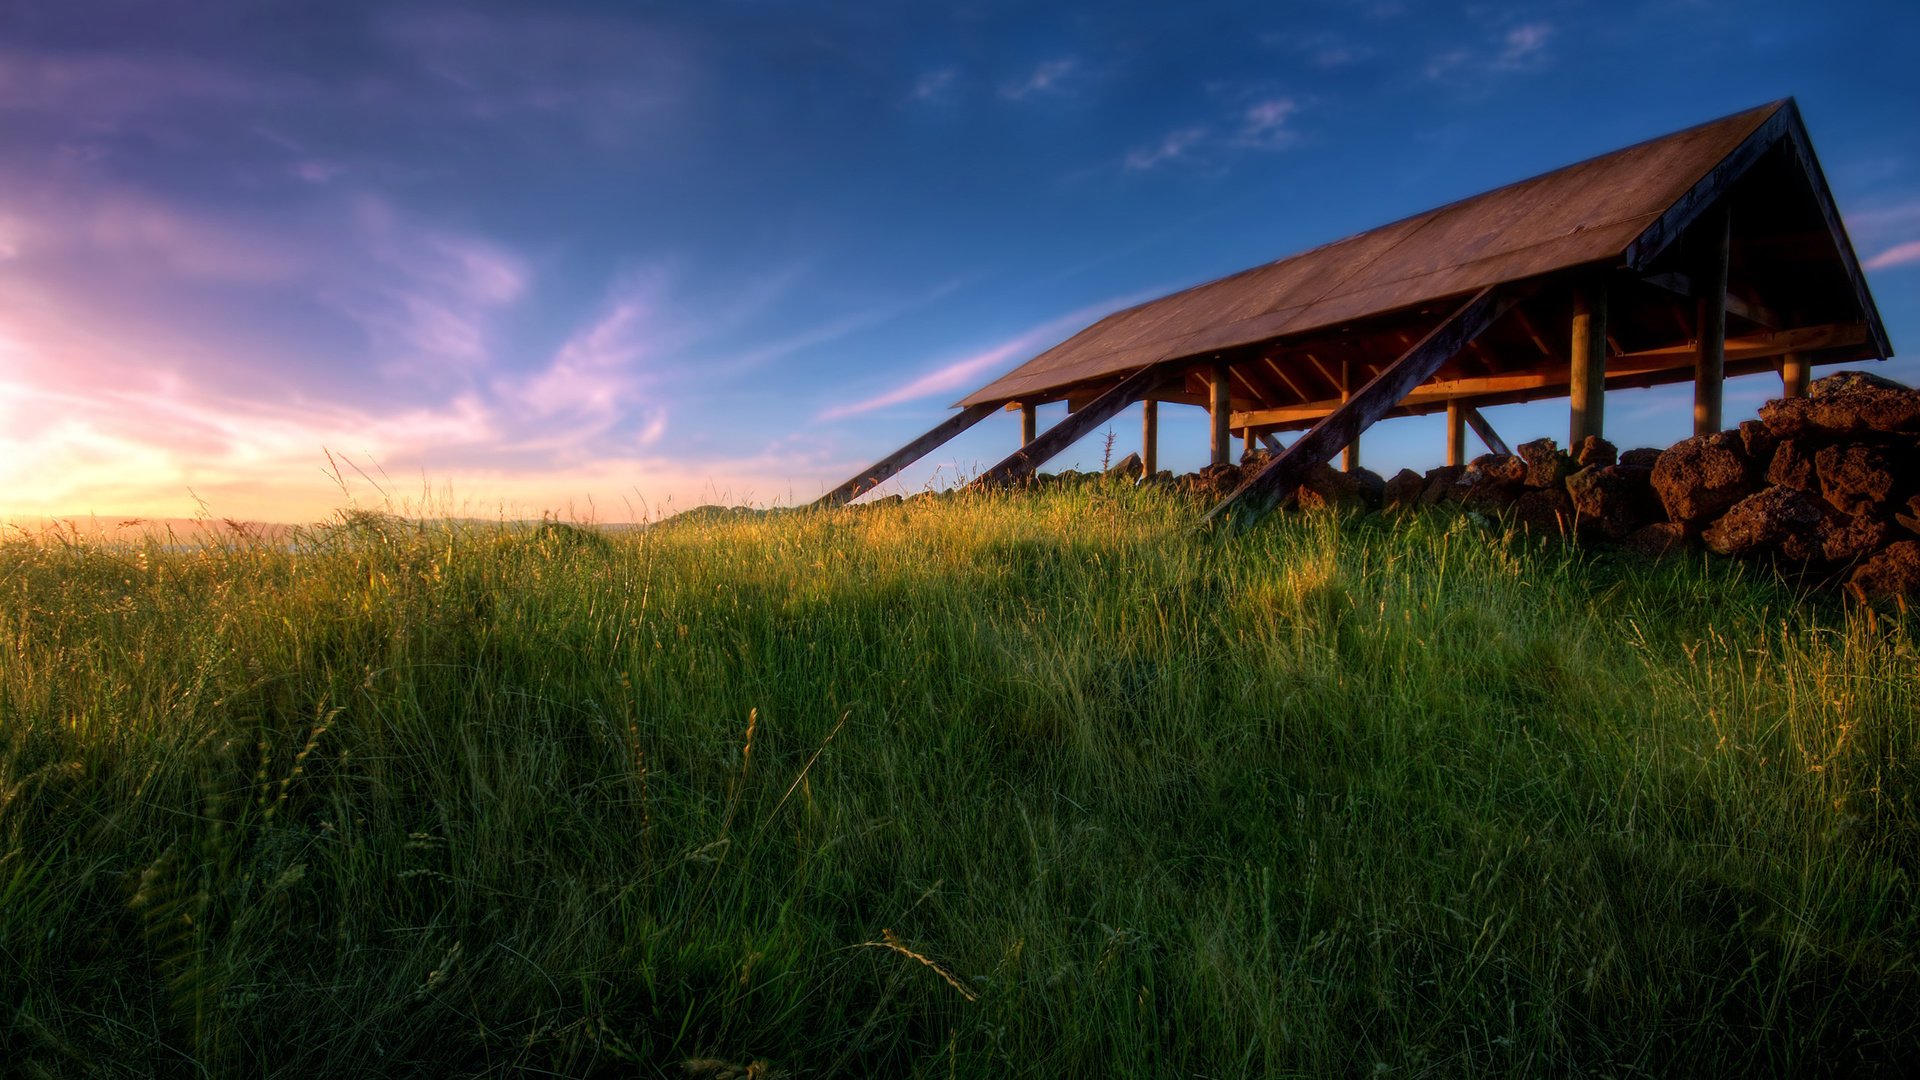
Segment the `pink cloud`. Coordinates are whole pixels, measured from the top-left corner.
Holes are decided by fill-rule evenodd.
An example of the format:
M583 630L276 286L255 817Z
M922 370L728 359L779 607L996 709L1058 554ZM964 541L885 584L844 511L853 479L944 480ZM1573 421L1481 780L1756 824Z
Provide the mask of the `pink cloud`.
M1099 317L1131 301L1121 299L1087 307L1041 324L996 345L940 366L890 390L855 402L833 406L816 415L818 421L837 420L939 395L969 390L986 381L988 376L1014 366L1062 339L1066 334L1084 327Z
M1894 246L1873 257L1864 264L1866 270L1879 270L1920 262L1920 241L1909 241Z

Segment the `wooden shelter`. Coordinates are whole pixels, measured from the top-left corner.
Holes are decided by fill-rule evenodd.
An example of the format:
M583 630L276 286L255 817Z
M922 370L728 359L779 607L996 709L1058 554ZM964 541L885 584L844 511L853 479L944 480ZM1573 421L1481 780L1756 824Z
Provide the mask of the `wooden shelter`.
M1887 336L1794 102L1790 98L1657 138L1114 313L965 397L956 415L822 497L815 505L836 505L858 496L997 410L1022 412L1021 447L973 481L988 486L1017 481L1134 402L1144 402L1143 468L1156 469L1158 403L1202 406L1210 411L1212 461L1226 463L1235 434L1250 447L1284 432L1304 431L1209 513L1269 505L1338 453L1356 468L1360 433L1381 418L1446 412L1449 463L1462 463L1468 426L1492 449L1505 451L1478 407L1545 398L1570 399L1569 443L1603 433L1605 390L1692 381L1695 433L1721 429L1722 383L1730 375L1777 371L1787 395L1804 394L1811 365L1890 357ZM1035 406L1064 399L1070 414L1045 432L1035 431Z

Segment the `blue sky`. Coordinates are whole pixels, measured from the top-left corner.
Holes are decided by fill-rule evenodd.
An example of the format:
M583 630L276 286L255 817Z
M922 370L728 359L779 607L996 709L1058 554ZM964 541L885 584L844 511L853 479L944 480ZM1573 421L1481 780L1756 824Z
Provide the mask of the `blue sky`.
M314 520L351 498L469 514L564 512L612 521L710 501L803 502L939 420L952 401L1111 310L1639 140L1787 95L1797 96L1900 356L1881 373L1920 382L1920 5L1909 3L1346 3L1049 6L1042 4L413 4L0 1L0 515L131 514ZM1614 394L1607 419L1617 442L1662 444L1689 433L1686 387ZM992 463L1015 444L1017 420L993 418L897 481L906 491ZM1439 422L1414 419L1370 431L1363 456L1377 470L1439 462ZM1202 413L1164 408L1163 463L1192 468L1205 456ZM1492 410L1509 441L1565 431L1564 402ZM1762 376L1729 385L1729 419L1749 414L1777 385ZM1104 440L1096 434L1055 465L1098 464ZM1138 444L1137 413L1114 422L1116 456Z

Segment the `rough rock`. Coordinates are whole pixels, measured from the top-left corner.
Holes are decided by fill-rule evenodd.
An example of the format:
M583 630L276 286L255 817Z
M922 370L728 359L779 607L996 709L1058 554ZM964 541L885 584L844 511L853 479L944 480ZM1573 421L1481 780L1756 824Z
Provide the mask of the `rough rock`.
M1657 522L1643 526L1624 538L1623 546L1628 550L1644 556L1658 558L1683 551L1686 546L1686 535L1683 526L1670 522Z
M1504 511L1517 498L1523 489L1527 468L1523 459L1509 455L1486 454L1474 459L1460 479L1466 486L1460 500L1468 508L1485 512Z
M1565 535L1573 530L1575 519L1572 503L1566 492L1559 488L1526 490L1513 502L1511 510L1514 519L1532 533L1545 535Z
M1468 484L1476 484L1483 480L1498 484L1522 485L1526 476L1526 462L1515 455L1502 455L1489 453L1472 459L1467 466Z
M1425 485L1418 499L1418 506L1427 507L1457 500L1463 492L1460 482L1466 470L1464 466L1446 465L1428 471L1425 477Z
M1750 554L1775 547L1789 536L1815 530L1826 518L1824 511L1807 493L1789 487L1769 487L1737 502L1702 533L1702 540L1710 550L1723 555Z
M1805 399L1785 399L1769 402L1760 409L1761 420L1776 436L1787 437L1810 431L1833 436L1856 435L1870 431L1895 432L1920 430L1920 392L1890 380L1859 371L1844 371L1813 381Z
M1382 504L1386 481L1377 472L1361 467L1347 474L1355 482L1366 509L1377 510Z
M1815 454L1815 468L1821 495L1837 510L1850 514L1866 511L1889 499L1895 487L1894 465L1885 452L1875 446L1826 446Z
M1242 478L1242 470L1238 465L1228 464L1209 465L1194 473L1181 478L1177 483L1181 490L1210 499L1223 498L1238 486Z
M1636 448L1621 453L1618 460L1618 464L1651 469L1656 466L1660 457L1664 451L1657 448Z
M1413 508L1418 502L1427 485L1427 478L1410 469L1403 468L1386 481L1382 497L1382 509L1390 513Z
M1327 509L1358 512L1367 509L1359 479L1322 462L1310 472L1298 490L1298 503L1303 510L1320 510Z
M1776 438L1795 438L1807 435L1810 429L1808 418L1812 405L1806 398L1783 398L1769 401L1761 406L1758 413L1760 420Z
M1125 457L1105 470L1104 476L1114 479L1134 479L1140 475L1143 465L1141 458L1137 453L1130 453Z
M1896 511L1895 520L1898 525L1915 534L1920 536L1920 494L1916 494L1906 501L1904 513Z
M1693 531L1724 514L1732 505L1755 491L1755 471L1736 432L1724 431L1695 436L1677 443L1661 454L1652 474L1651 483L1669 519Z
M1906 598L1920 598L1920 541L1902 541L1893 542L1857 567L1849 578L1849 586L1856 594L1871 598L1901 597Z
M1619 459L1617 448L1610 442L1598 436L1587 435L1573 451L1573 457L1578 468L1601 467L1616 464Z
M1623 539L1657 516L1657 504L1650 486L1651 469L1621 464L1584 469L1569 477L1566 486L1577 521L1582 529L1616 540Z
M1519 454L1527 466L1523 482L1526 487L1536 489L1558 489L1575 469L1572 458L1559 450L1556 441L1550 438L1540 438L1519 446Z
M1765 463L1770 461L1780 440L1767 429L1763 423L1755 420L1741 421L1737 429L1744 452L1749 461L1757 463Z
M1821 558L1831 563L1850 564L1883 547L1894 538L1893 529L1883 521L1866 514L1849 515L1835 513L1826 515L1817 533Z
M1802 438L1787 438L1779 441L1773 454L1766 475L1766 481L1770 484L1790 487L1807 491L1818 491L1812 447Z

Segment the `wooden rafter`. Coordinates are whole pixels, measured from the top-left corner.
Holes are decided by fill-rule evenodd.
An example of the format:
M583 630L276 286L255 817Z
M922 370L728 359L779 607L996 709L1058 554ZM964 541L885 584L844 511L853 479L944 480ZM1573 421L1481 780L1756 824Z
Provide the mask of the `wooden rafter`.
M1366 427L1384 415L1512 306L1513 297L1491 287L1482 289L1333 412L1319 421L1309 432L1242 483L1208 513L1205 520L1213 522L1240 508L1260 513L1294 489L1315 468L1349 445Z
M1135 372L1013 453L976 477L971 486L985 488L1004 486L1024 478L1054 456L1128 406L1154 392L1157 386L1173 372L1165 365L1150 365Z
M967 407L843 483L811 504L813 508L823 509L841 505L868 491L966 430L997 410L997 405L989 403Z
M1569 386L1570 372L1565 365L1544 364L1521 371L1475 378L1426 382L1407 394L1396 408L1442 405L1449 400L1473 400L1525 391L1560 391ZM1866 325L1851 323L1764 333L1726 340L1725 355L1728 363L1772 359L1791 353L1806 353L1871 343ZM1691 372L1696 348L1691 342L1611 356L1607 361L1607 385L1610 389L1632 385L1628 377L1657 372ZM1292 406L1235 413L1230 421L1235 427L1289 425L1330 415L1341 403L1335 397Z

